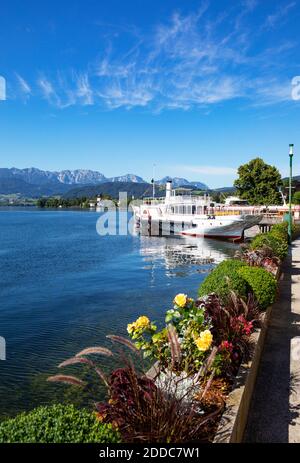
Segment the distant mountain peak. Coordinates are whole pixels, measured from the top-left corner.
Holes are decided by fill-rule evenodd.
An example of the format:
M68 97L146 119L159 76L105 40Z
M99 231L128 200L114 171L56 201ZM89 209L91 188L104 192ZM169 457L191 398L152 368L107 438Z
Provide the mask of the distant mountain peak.
M190 181L186 180L188 179L178 177L174 177L166 176L160 180L156 181L156 183L162 185L166 183L168 181L172 181L172 183L174 188L182 186L198 187L197 188L206 190L208 187L207 185L201 182L195 181L196 182Z
M95 184L100 183L107 180L105 176L101 173L97 171L88 170L84 169L77 169L75 170L64 170L58 173L57 179L62 183L71 185L76 184Z
M144 179L134 174L126 174L122 176L120 176L112 177L108 179L108 181L113 182L124 182L143 183L147 183Z
M95 171L84 169L69 170L55 171L45 171L37 168L31 167L29 168L20 169L14 168L8 169L15 177L20 179L30 184L37 185L41 185L51 183L58 183L67 185L86 184L95 184L100 183L106 180L106 178L102 173Z

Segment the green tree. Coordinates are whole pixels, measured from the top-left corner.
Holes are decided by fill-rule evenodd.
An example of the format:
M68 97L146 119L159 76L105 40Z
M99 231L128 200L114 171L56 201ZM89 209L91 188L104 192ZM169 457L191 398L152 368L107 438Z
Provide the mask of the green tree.
M300 203L300 191L296 191L293 196L293 203L299 205Z
M211 199L212 201L217 203L221 203L222 201L221 193L219 192L213 192L211 195Z
M36 205L38 206L36 207L43 208L46 206L47 199L45 198L42 198L38 199Z
M279 188L282 184L281 176L277 168L267 164L260 158L255 158L248 163L240 166L238 170L239 179L235 180L234 185L240 198L245 199L251 204L265 205L276 204L281 204L282 202L281 196L279 192Z

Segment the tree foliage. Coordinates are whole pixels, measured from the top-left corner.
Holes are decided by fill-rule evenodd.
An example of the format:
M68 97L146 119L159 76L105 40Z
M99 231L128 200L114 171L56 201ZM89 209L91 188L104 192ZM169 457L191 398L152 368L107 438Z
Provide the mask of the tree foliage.
M251 204L264 205L279 204L283 203L279 192L279 188L282 184L281 176L277 168L267 164L260 158L256 158L247 163L240 166L238 170L239 179L235 180L234 185L240 198L245 199Z
M300 205L300 191L296 191L293 196L293 203L299 205Z

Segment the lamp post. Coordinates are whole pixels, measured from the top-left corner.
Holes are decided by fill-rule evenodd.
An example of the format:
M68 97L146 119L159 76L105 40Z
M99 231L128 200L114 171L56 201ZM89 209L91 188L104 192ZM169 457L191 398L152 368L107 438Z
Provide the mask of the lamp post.
M289 213L288 230L289 242L291 245L292 239L292 163L293 157L294 151L293 153L294 146L293 144L289 144L289 148L290 166L289 187Z

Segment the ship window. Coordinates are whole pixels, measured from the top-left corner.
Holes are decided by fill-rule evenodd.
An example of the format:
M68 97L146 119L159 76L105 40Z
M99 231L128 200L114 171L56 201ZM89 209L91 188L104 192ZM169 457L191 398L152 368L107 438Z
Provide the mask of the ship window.
M194 204L192 207L192 214L195 214L196 212L196 207Z

